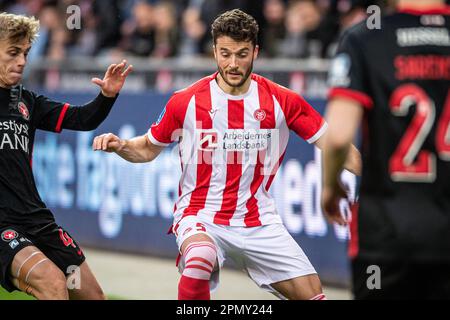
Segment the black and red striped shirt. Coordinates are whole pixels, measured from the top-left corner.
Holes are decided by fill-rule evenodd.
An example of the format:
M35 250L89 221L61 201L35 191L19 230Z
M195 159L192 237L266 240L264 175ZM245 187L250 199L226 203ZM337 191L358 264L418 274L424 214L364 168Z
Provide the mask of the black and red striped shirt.
M107 116L116 98L108 98L100 94L91 102L83 106L72 106L67 103L57 102L28 90L18 87L11 89L0 88L0 226L10 224L33 223L37 220L44 223L53 221L53 216L39 196L33 176L31 163L33 146L36 129L60 133L62 129L83 130L91 130L98 126Z
M424 260L429 259L450 260L450 9L447 5L424 11L412 10L405 8L381 19L380 29L369 29L364 22L352 28L343 35L336 56L333 60L329 79L332 87L329 98L344 97L356 101L365 108L363 128L363 169L358 216L357 225L358 234L352 234L352 254L369 257Z

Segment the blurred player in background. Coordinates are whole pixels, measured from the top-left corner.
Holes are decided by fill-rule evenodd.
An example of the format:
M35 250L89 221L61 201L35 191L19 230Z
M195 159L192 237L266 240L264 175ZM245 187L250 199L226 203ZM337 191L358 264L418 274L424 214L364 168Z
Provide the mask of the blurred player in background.
M182 170L179 195L174 214L173 232L176 236L181 258L179 265L181 274L178 295L179 299L210 299L210 289L217 287L219 271L228 256L253 279L258 286L275 294L281 298L296 299L324 299L320 281L315 270L302 250L283 225L268 190L282 159L287 144L290 128L306 141L321 147L327 125L321 116L299 95L260 76L252 73L253 62L258 54L257 38L258 26L253 17L237 9L221 14L212 25L215 57L219 71L174 94L169 101L157 122L153 124L146 135L124 141L110 133L95 137L93 144L93 149L114 152L130 162L145 162L153 160L164 147L175 141L179 142ZM360 160L358 151L354 148L346 167L355 172L359 171Z
M128 74L131 70L131 66L126 67L126 62L110 65L103 80L95 78L91 80L101 88L101 93L92 101L80 107L54 101L26 89L20 84L26 63L28 53L39 29L39 22L33 18L5 13L0 13L0 235L0 283L8 291L19 289L39 299L104 299L104 294L86 262L82 250L66 230L56 224L53 215L40 198L34 180L31 165L34 138L36 129L59 132L63 129L80 130L94 130L106 118ZM66 280L73 281L76 289L68 290ZM69 277L80 276L82 279L65 279ZM72 273L78 265L78 271Z
M339 201L347 196L338 179L351 144L362 121L363 140L363 171L358 212L352 218L350 251L353 273L353 291L356 299L435 298L450 298L450 84L450 8L441 0L400 0L397 12L381 19L381 29L369 29L364 22L352 28L343 35L337 54L332 64L330 81L332 86L326 117L329 124L329 132L324 150L324 187L322 195L322 206L329 217L339 223L346 223L345 218L339 213ZM367 285L368 267L373 265L379 267L381 288L370 290Z

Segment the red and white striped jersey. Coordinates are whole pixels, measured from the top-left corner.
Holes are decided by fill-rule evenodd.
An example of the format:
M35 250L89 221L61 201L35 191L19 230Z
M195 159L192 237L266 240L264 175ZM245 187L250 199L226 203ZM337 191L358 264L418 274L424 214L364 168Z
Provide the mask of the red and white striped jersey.
M179 147L182 170L179 187L179 196L174 209L175 222L188 215L195 215L217 224L250 227L282 222L277 212L273 198L269 195L268 191L284 155L288 141L290 128L309 143L315 142L326 130L326 124L322 117L302 98L292 91L256 74L252 74L250 87L247 93L237 96L227 94L217 85L216 73L198 81L189 87L173 94L157 122L152 125L147 136L154 145L166 146L175 141L179 141Z

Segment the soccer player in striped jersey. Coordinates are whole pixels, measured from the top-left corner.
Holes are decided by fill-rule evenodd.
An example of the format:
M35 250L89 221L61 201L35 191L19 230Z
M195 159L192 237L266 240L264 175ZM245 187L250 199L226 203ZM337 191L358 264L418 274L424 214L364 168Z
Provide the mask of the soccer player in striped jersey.
M159 118L151 127L146 135L128 140L123 140L110 133L95 137L93 144L93 149L114 152L130 162L145 162L153 160L163 148L175 141L179 143L182 172L179 187L179 195L174 212L173 232L176 236L180 254L179 268L182 274L179 284L178 299L210 299L210 291L217 286L219 271L225 259L230 257L240 267L245 270L258 286L273 293L281 298L294 299L324 299L320 281L315 270L302 250L283 225L268 191L285 151L291 129L303 139L320 147L327 125L321 116L301 97L292 91L251 72L253 63L258 54L257 38L258 26L253 17L237 9L222 13L212 25L215 57L219 71L202 79L185 89L173 94ZM359 153L353 148L345 168L358 173L360 164Z

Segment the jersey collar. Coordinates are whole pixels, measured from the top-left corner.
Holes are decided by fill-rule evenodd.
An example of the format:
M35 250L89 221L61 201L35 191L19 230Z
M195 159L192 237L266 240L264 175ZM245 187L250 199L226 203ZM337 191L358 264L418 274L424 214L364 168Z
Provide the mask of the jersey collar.
M251 82L249 88L247 92L241 95L235 96L236 95L231 95L222 90L218 84L216 80L216 77L218 73L217 71L213 76L211 83L211 86L213 90L214 90L221 95L225 96L227 99L232 100L241 100L251 95L254 90L257 90L257 84L253 79L252 75L248 76L251 77Z

